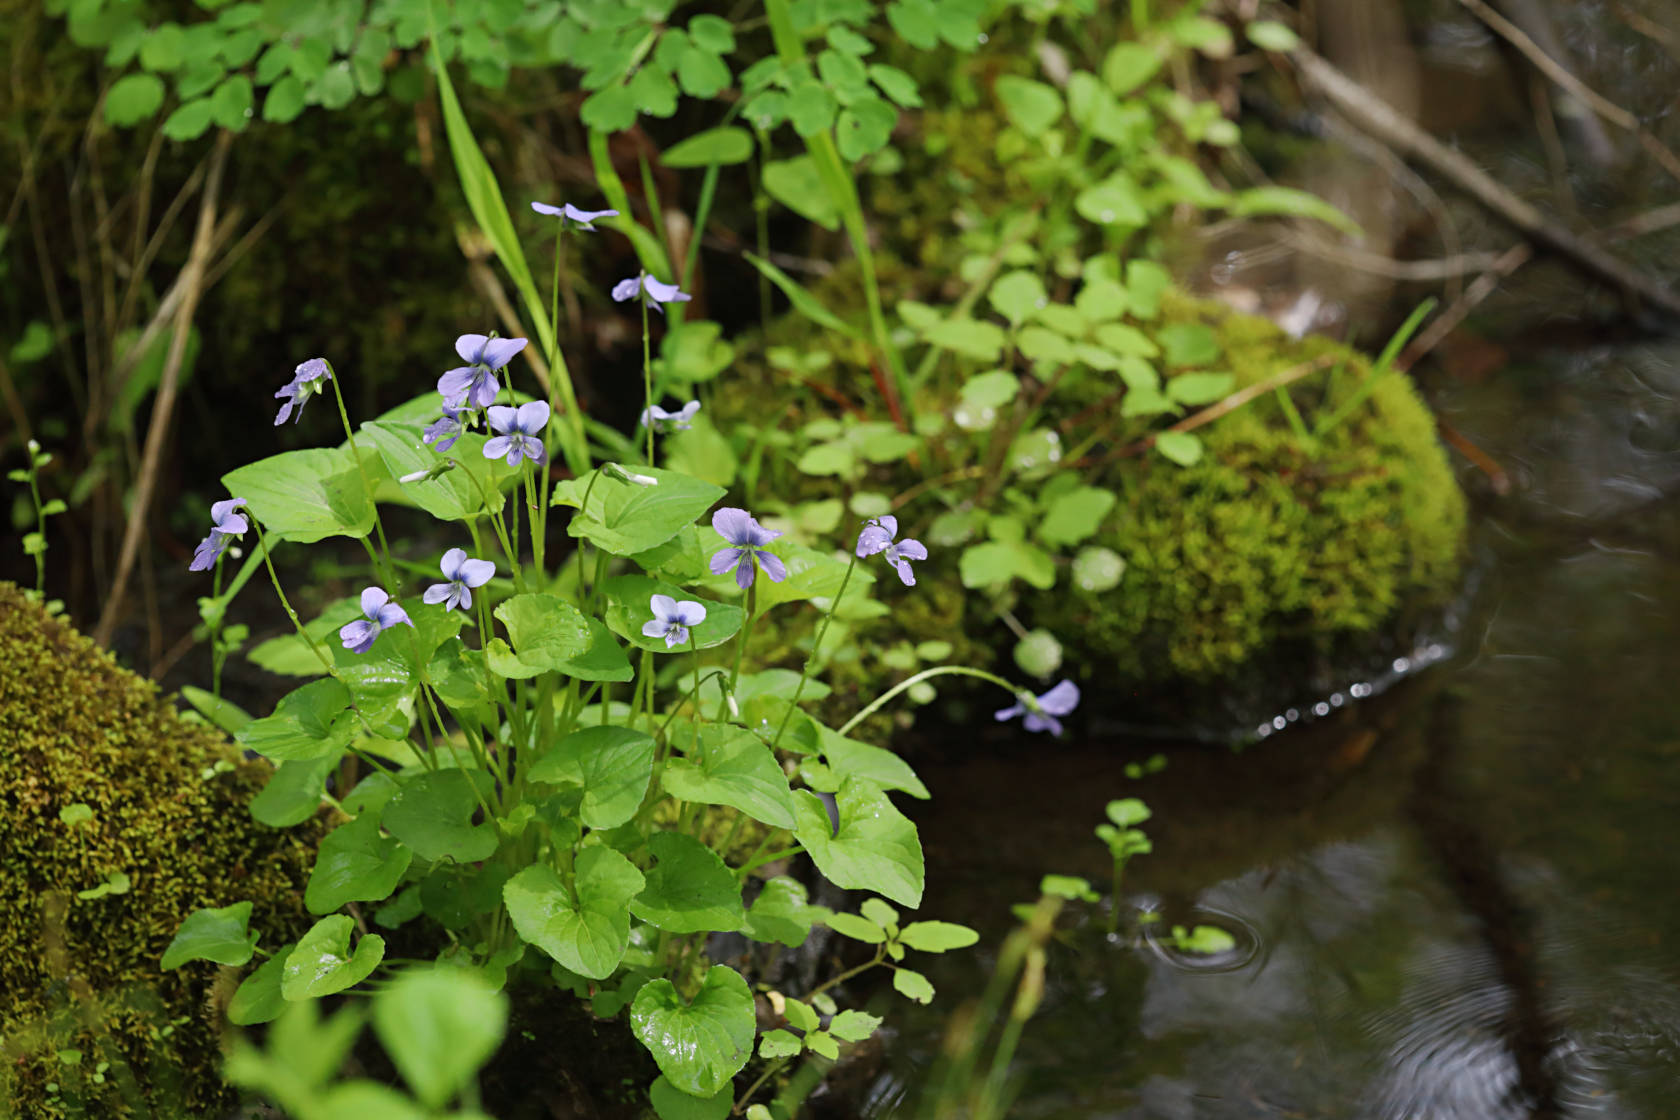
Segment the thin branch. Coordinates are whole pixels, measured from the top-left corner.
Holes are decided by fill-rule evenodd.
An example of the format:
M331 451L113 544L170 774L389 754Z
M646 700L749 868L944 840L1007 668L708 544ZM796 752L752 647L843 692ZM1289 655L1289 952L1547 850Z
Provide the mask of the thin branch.
M97 644L107 646L123 604L129 580L143 536L160 464L162 450L174 408L191 324L202 290L217 227L216 209L222 178L234 134L223 130L217 139L201 202L197 229L185 271L186 282L153 408L138 478L114 580L94 633Z

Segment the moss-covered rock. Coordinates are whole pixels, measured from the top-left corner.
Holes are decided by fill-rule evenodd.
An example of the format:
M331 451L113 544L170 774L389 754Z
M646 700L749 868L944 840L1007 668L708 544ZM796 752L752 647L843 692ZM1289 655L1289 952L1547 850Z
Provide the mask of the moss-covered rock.
M301 895L318 831L307 827L279 832L253 822L245 806L263 783L267 764L241 762L220 734L185 721L143 681L10 584L0 584L0 837L0 1114L32 1118L214 1115L232 1099L220 1079L214 968L200 964L163 974L158 963L182 919L196 908L255 899L252 926L273 946L307 926Z
M1466 508L1427 408L1406 375L1389 372L1371 384L1367 398L1319 440L1300 440L1280 403L1268 393L1201 429L1204 456L1186 468L1156 457L1140 458L1120 473L1121 507L1105 523L1095 542L1116 551L1128 564L1118 587L1094 594L1072 581L1029 598L1031 617L1132 680L1211 679L1231 672L1280 641L1298 639L1320 647L1379 628L1402 612L1441 604L1453 594L1462 559ZM1371 366L1361 355L1324 338L1292 339L1268 321L1181 295L1163 306L1168 321L1203 323L1214 331L1239 389L1324 356L1337 365L1334 373L1314 372L1288 389L1298 411L1310 417L1333 416L1365 387Z

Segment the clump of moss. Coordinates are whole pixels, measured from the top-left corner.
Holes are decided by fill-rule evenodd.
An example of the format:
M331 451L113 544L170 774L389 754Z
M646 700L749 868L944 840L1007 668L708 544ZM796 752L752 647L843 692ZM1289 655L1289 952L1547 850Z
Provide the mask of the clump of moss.
M213 1116L234 1100L218 1074L218 1008L213 1005L214 969L200 964L163 974L158 962L182 919L194 909L254 899L253 927L273 946L308 927L301 896L317 833L308 826L280 832L253 822L245 806L263 784L267 765L241 762L220 734L185 721L144 681L9 584L0 583L0 790L0 1026L0 1114L41 1118L144 1115Z
M1113 480L1124 496L1096 539L1125 558L1128 567L1118 588L1097 594L1066 586L1032 597L1032 617L1137 680L1208 679L1231 672L1278 641L1301 640L1325 649L1348 635L1370 632L1403 611L1441 603L1452 594L1462 559L1466 509L1428 410L1406 376L1389 372L1376 381L1364 403L1318 441L1300 441L1280 405L1270 393L1199 430L1206 450L1195 466L1179 467L1155 456L1134 461ZM1327 355L1339 364L1335 373L1316 372L1288 389L1297 409L1308 417L1334 415L1371 376L1367 360L1328 339L1292 340L1270 322L1176 294L1163 305L1167 321L1203 323L1213 330L1239 387L1254 384L1297 364Z

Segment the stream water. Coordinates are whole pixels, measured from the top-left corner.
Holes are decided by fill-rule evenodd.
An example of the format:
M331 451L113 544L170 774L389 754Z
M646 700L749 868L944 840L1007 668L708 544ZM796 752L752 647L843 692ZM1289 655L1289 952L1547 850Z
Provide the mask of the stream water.
M1108 883L1107 850L1090 835L1109 798L1137 795L1151 805L1154 853L1134 859L1122 889L1129 933L1109 937L1102 906L1079 907L1050 950L1046 999L1020 1046L1015 1117L1363 1117L1415 1120L1680 1116L1680 683L1680 507L1669 496L1680 481L1680 346L1636 345L1558 351L1514 364L1480 385L1453 384L1438 395L1442 414L1513 473L1514 496L1484 503L1473 534L1478 586L1455 656L1388 693L1234 754L1204 747L1174 750L1163 773L1129 781L1122 772L1160 744L1036 742L1010 758L947 757L918 766L936 798L919 807L931 888L922 913L981 928L982 950L925 961L942 1000L909 1016L870 1095L870 1116L912 1116L950 1008L984 986L1012 904L1036 898L1039 876L1053 870ZM1200 962L1137 936L1136 916L1147 909L1171 923L1221 925L1238 939L1234 953Z

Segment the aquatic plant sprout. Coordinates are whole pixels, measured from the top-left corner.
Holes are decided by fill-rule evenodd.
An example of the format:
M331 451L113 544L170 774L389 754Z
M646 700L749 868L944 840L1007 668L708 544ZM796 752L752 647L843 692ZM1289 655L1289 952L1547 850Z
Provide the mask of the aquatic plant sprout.
M375 585L363 589L360 600L365 619L352 621L341 628L339 634L343 647L357 654L367 653L382 631L399 624L413 625L412 620L400 605L390 600L388 593Z
M495 400L500 387L495 374L529 343L526 338L500 338L478 334L463 334L456 340L456 350L461 359L469 364L445 372L438 381L437 388L447 404L456 407L488 408Z
M423 601L428 604L443 603L445 610L460 608L470 609L472 605L471 589L483 586L495 575L495 564L488 560L469 558L462 548L452 548L445 553L440 564L441 571L447 582L430 585L423 594Z
M539 465L546 463L546 450L539 433L549 420L550 407L545 401L531 401L518 407L504 406L491 406L487 413L490 427L499 434L486 442L482 453L488 459L505 458L509 465L518 466L524 457Z
M448 452L459 438L470 418L463 419L463 415L467 410L454 407L445 402L442 411L442 416L427 427L422 434L422 441L440 453Z
M1018 702L1011 707L995 712L995 719L1001 722L1021 715L1026 731L1037 732L1048 730L1055 736L1063 734L1063 726L1059 719L1072 713L1080 701L1080 691L1077 685L1068 680L1064 680L1036 698L1029 693L1018 693Z
M619 211L610 208L600 211L587 211L578 208L569 203L559 206L533 201L530 206L536 213L560 218L562 227L576 230L593 232L595 228L592 223L601 218L618 216Z
M663 314L663 304L677 302L689 302L692 298L690 294L682 292L677 284L666 284L643 272L634 277L629 277L617 283L611 291L612 298L619 303L639 297L645 306Z
M774 582L781 582L788 574L781 559L764 550L764 546L783 534L763 528L746 510L726 506L716 511L712 518L713 528L734 547L720 550L710 558L709 567L712 574L721 575L735 569L737 586L743 589L751 588L756 574L755 564L762 567L767 578Z
M284 400L274 421L275 427L285 423L296 412L295 420L300 420L303 405L312 397L325 390L324 381L331 380L333 375L325 360L320 358L311 358L295 367L293 380L276 392L273 397Z
M247 503L244 497L215 502L211 508L213 526L209 534L196 548L189 571L203 571L211 568L225 549L230 538L238 537L249 529L249 523L245 516L234 511Z
M859 535L856 546L856 557L863 558L884 552L887 560L895 569L904 585L913 587L916 581L910 562L924 560L928 557L927 549L920 541L911 538L895 541L898 528L897 519L890 514L869 520Z
M673 648L689 641L689 628L697 625L705 620L707 612L703 604L688 600L679 601L668 595L654 594L651 598L650 605L654 618L643 625L642 632L644 636L652 638L664 638L667 648Z
M643 411L640 418L641 425L661 432L690 430L691 422L702 406L698 400L691 400L680 409L674 412L653 405Z

